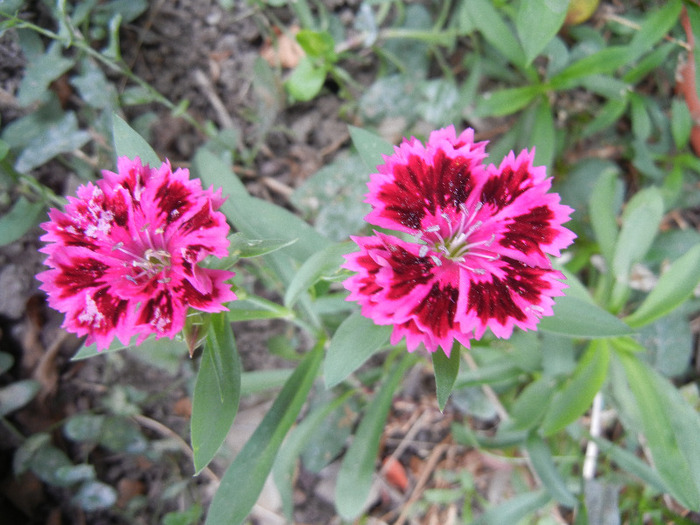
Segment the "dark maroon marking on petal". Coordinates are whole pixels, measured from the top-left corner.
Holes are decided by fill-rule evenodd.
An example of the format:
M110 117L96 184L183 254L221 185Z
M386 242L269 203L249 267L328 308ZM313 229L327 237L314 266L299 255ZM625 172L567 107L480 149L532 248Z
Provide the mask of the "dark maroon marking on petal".
M400 246L389 246L390 254L390 262L394 275L394 279L388 291L387 298L391 300L397 300L409 294L417 286L428 283L433 277L431 271L434 266L432 260L427 257L420 257L412 254Z
M100 280L108 268L108 265L95 259L84 257L71 259L70 265L60 266L60 272L56 279L56 285L59 291L59 298L65 298L74 295L77 291L88 288L93 288L100 284Z
M539 206L534 208L525 214L514 217L505 227L505 232L503 238L498 242L501 246L515 249L525 254L530 254L534 252L542 252L540 244L550 244L557 236L559 232L556 228L551 227L551 222L555 217L553 212L548 206Z
M169 331L172 324L173 316L173 309L172 296L169 291L162 291L144 303L139 310L138 323L143 324L150 325L154 327L158 326L158 321L156 317L156 311L159 311L161 318L166 318L167 322L160 331L165 332ZM173 292L177 291L179 287L174 287Z
M181 286L178 290L178 295L180 295L182 302L188 306L198 309L209 306L215 302L221 302L219 301L215 301L215 297L212 293L204 294L196 290L189 281L183 279Z
M430 291L412 312L419 319L423 326L429 327L432 333L439 338L445 338L454 328L454 321L459 293L459 289L447 284L441 289L439 283L435 282Z
M381 267L368 254L364 254L356 258L356 262L365 269L367 275L357 279L356 282L359 282L358 293L369 296L379 293L383 288L376 283L376 275Z
M73 246L86 247L94 250L97 245L96 240L85 235L84 228L76 223L75 217L70 216L53 221L56 227L55 232L60 239L60 243L66 246Z
M502 172L492 177L487 181L482 190L481 201L485 204L490 204L500 210L509 205L519 196L532 186L532 182L530 178L529 167L527 163L521 163L514 172L510 166L505 167Z
M472 283L469 291L467 309L475 312L481 321L485 324L492 318L502 325L510 318L520 321L524 321L527 317L523 311L515 304L511 295L511 290L507 282L494 278L493 282Z
M125 227L128 220L128 215L129 205L126 201L124 195L121 191L117 191L111 201L110 208L110 212L112 210L114 222L121 227Z
M382 216L415 230L420 230L422 220L426 213L436 214L438 209L444 209L448 206L457 207L466 200L474 185L468 160L462 157L450 158L442 151L438 151L435 155L432 166L425 163L424 159L416 154L409 157L407 164L394 166L394 181L381 187L377 197L386 203Z
M474 187L472 175L468 160L462 157L452 158L448 157L443 151L439 151L436 155L434 161L434 169L437 173L438 184L435 198L437 203L443 211L448 205L458 209L460 204L464 203L467 199Z
M127 314L128 300L119 299L108 292L109 287L106 286L101 288L93 294L92 298L95 302L98 310L105 318L104 324L100 327L96 327L99 332L106 334L117 326L122 318Z
M219 225L214 219L211 214L209 202L207 201L200 210L185 222L182 227L182 232L186 234L187 233L202 229L215 227Z
M533 304L539 304L543 292L552 289L551 283L542 277L552 271L544 268L529 266L507 257L502 260L508 264L505 266L506 276L505 281L511 292L520 296L527 301Z
M168 224L180 217L190 209L192 205L190 201L191 191L180 182L166 179L157 190L156 195L157 204L160 210L165 217Z

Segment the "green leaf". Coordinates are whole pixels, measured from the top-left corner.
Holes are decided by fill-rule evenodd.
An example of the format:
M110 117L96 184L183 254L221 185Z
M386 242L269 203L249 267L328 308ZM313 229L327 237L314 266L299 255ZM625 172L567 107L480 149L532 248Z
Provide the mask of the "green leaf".
M541 97L539 103L536 108L531 134L531 142L535 149L535 164L551 167L554 158L556 142L556 133L554 120L552 114L552 108L550 108L548 97Z
M544 418L541 428L542 433L546 436L554 434L576 420L591 406L593 399L606 379L610 357L610 348L608 342L602 338L592 341L584 355L580 360L570 380L560 389L554 395Z
M94 108L110 108L115 107L118 99L114 85L109 82L103 72L95 62L87 58L82 60L81 65L81 75L71 78L71 83L79 92L82 99Z
M367 411L359 425L353 440L343 459L336 483L335 494L335 505L339 515L344 519L349 521L354 519L362 513L370 491L378 453L381 435L384 428L394 393L407 369L414 363L412 356L405 355L386 379L379 391L369 405Z
M391 155L394 151L394 147L382 138L364 129L352 126L348 126L349 132L354 145L369 171L375 171L376 167L384 163L383 155Z
M187 350L187 346L184 341L177 339L172 339L165 338L155 339L155 337L149 337L139 345L135 345L138 336L134 336L128 344L124 344L116 338L111 343L108 348L98 351L96 344L82 346L70 360L76 361L85 359L108 353L120 351L131 348L139 348L138 353L143 354L153 352L161 356L176 354L184 354ZM171 369L170 366L165 369Z
M74 60L66 58L62 55L62 47L59 42L54 42L46 52L33 60L29 60L17 94L17 100L21 106L26 106L43 99L46 93L50 91L49 86L52 82L69 70L74 64Z
M137 155L142 163L150 165L152 167L158 167L162 164L160 158L142 136L134 130L118 115L113 114L113 129L115 152L117 157L125 156L133 160Z
M621 320L591 302L573 297L556 297L556 303L553 316L542 318L538 326L541 330L576 338L587 338L612 337L631 334L635 331Z
M25 472L30 468L34 457L40 449L50 445L51 437L48 433L38 432L29 436L16 450L12 462L12 470L15 476L19 476Z
M293 244L297 240L278 240L274 239L258 240L259 239L252 240L247 238L241 233L235 233L229 236L230 245L229 252L233 257L240 258L251 258L269 254Z
M208 332L194 390L191 423L191 438L194 458L195 475L199 473L213 458L223 442L236 416L241 392L241 363L230 324L225 313L212 314L210 328Z
M461 346L458 344L454 344L449 358L441 348L432 353L432 359L436 384L436 396L440 410L444 411L448 399L451 393L458 374L461 360Z
M488 509L487 511L474 521L472 525L500 525L512 523L519 523L530 514L547 504L552 499L547 491L541 490L539 491L526 493L515 496L496 506Z
M206 186L212 185L216 188L223 187L223 195L229 196L220 208L237 229L250 239L277 239L281 241L297 241L289 246L265 257L268 259L281 260L277 255L286 254L302 262L331 243L316 232L312 227L295 215L284 209L269 202L250 196L242 183L231 171L230 166L210 152L200 149L194 157L193 168Z
M609 266L612 262L618 231L615 207L615 201L617 190L617 183L618 179L616 171L607 168L599 177L594 186L589 203L591 224L601 252Z
M677 149L682 149L688 144L693 124L691 114L685 101L674 97L671 101L671 130L674 142Z
M609 73L617 69L630 62L635 57L635 50L627 46L608 46L575 62L550 79L550 85L556 89L565 89L574 87L585 77L600 74Z
M630 271L633 264L640 261L648 251L656 235L663 216L664 207L663 198L660 189L653 187L649 187L635 194L628 203L623 214L623 223L617 240L612 262L612 273L616 280L615 286L612 293L612 311L617 311L623 306L628 289L628 280Z
M565 20L570 0L529 0L520 3L516 18L516 29L524 50L526 63L530 64L542 51L558 32Z
M90 512L108 508L112 506L116 503L118 496L117 491L109 485L98 481L92 481L81 486L74 498L74 502L84 510Z
M102 426L100 436L100 444L114 452L120 453L125 452L136 454L145 452L148 446L148 442L141 432L139 427L131 420L122 416L109 416L105 418Z
M347 240L348 236L356 233L366 227L365 217L371 210L371 206L363 200L367 191L368 173L364 163L358 154L339 154L331 164L326 164L297 188L290 198L291 203L307 217L312 218L315 229L323 235L337 242Z
M297 271L294 277L288 286L284 298L284 305L291 308L305 291L321 279L329 279L337 275L341 272L340 266L344 261L343 255L347 254L355 250L357 247L354 243L346 242L331 245L311 256Z
M64 482L58 475L58 471L63 467L71 467L72 463L65 453L52 445L48 444L39 448L31 458L30 467L31 471L44 482L53 486L64 486Z
M26 379L14 382L4 387L0 388L0 417L6 416L12 412L19 409L31 401L39 391L41 385L38 381Z
M79 129L76 115L70 110L59 120L42 127L40 132L33 137L16 160L14 168L21 173L28 173L33 169L45 163L60 154L73 152L86 144L90 139L90 133Z
M317 346L299 364L280 392L274 403L252 435L225 473L209 509L206 523L210 525L231 525L243 523L256 501L271 469L281 443L298 416L316 376L323 355L321 346Z
M331 63L335 62L337 58L335 51L335 43L331 34L326 31L314 31L307 29L302 29L296 34L296 39L306 54L312 57L321 58Z
M482 366L477 369L459 373L455 383L454 390L470 386L495 383L514 379L520 376L524 372L521 368L511 362L513 360L499 360L495 362Z
M684 399L675 387L632 354L620 352L615 353L622 363L629 387L634 396L642 428L657 471L672 496L688 509L700 509L700 450L697 445L697 439L700 434L700 416Z
M387 345L392 330L392 326L385 326L375 325L373 321L356 312L346 318L336 331L330 343L324 366L324 376L326 387L331 388L341 382L364 363L370 357Z
M290 369L276 369L274 370L263 370L243 372L241 376L241 396L245 396L273 389L280 388L286 383L293 371Z
M326 68L315 66L311 59L306 56L301 59L296 67L286 81L284 85L288 92L295 100L304 102L311 100L317 96L321 90L325 81L327 72Z
M623 319L629 325L636 328L650 323L668 314L692 296L694 289L700 281L700 243L690 249L687 253L676 260L660 277L656 285L635 312Z
M96 477L95 469L93 465L85 464L81 464L79 465L68 465L60 467L56 470L56 476L62 486L70 486L82 481L91 480Z
M0 218L0 246L4 246L13 242L20 238L30 229L36 225L44 208L44 204L40 202L31 202L21 196L14 204L7 214Z
M525 65L525 56L517 40L514 35L514 31L506 24L499 14L491 1L487 0L471 0L463 3L463 12L465 16L468 16L471 22L489 43L501 53L513 64L519 66Z
M664 483L655 471L635 454L620 447L604 439L597 438L593 438L597 444L601 452L609 457L620 467L629 473L635 476L660 493L667 491Z
M533 468L545 487L553 498L565 507L573 508L577 503L577 499L568 488L564 480L555 465L549 448L543 439L533 432L529 437L526 443L526 448Z
M64 435L69 439L80 442L87 441L97 442L101 434L105 416L86 413L78 413L70 418L65 424L63 428Z
M522 109L532 102L545 89L540 85L529 85L515 88L509 88L490 93L485 93L479 98L476 109L476 115L482 117L490 117L505 116L516 112Z
M652 131L652 125L651 118L647 109L645 98L635 93L630 93L628 96L630 104L630 108L632 128L632 132L635 138L640 141L647 141Z
M644 20L640 28L634 35L629 45L631 49L635 50L636 55L635 59L651 48L671 31L678 22L679 17L683 4L681 0L670 0L660 9L651 13L645 13Z
M513 404L510 410L510 414L511 418L510 422L504 422L504 424L509 423L509 428L516 430L527 430L539 425L545 413L548 409L551 401L554 382L551 378L544 376L525 387Z
M0 375L1 375L8 371L13 365L15 361L13 355L6 352L0 352Z

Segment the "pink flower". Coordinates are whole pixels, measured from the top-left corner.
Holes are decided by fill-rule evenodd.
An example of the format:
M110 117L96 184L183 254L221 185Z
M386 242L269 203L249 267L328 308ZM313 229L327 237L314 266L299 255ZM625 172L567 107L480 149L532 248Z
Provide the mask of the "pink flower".
M540 317L552 314L553 297L563 295L563 274L552 269L548 255L559 256L560 251L571 244L576 235L562 226L573 210L561 204L559 194L549 193L551 182L544 167L533 166L534 152L523 151L517 157L511 152L498 167L484 164L486 142L475 143L473 129L467 129L457 137L452 126L431 133L425 146L415 139L403 141L371 177L366 200L373 208L366 218L370 224L400 232L400 237L375 231L373 236L353 238L361 250L346 256L344 268L357 272L343 283L350 292L348 299L360 303L363 315L382 325L393 325L391 343L396 344L405 336L409 352L422 343L432 353L440 346L448 356L455 340L468 347L472 338L480 339L488 328L498 337L509 337L515 326L525 329L535 329Z
M190 180L188 169L173 170L167 161L157 168L142 165L140 160L120 157L117 173L103 171L104 180L79 186L76 197L69 197L64 213L54 208L49 213L50 221L41 225L47 232L41 239L49 244L40 250L49 255L45 263L50 269L36 276L43 283L41 289L47 292L50 306L66 315L63 328L80 336L87 335L87 344L97 343L98 350L105 349L116 336L124 345L136 334L140 342L150 335L172 338L183 329L189 308L206 312L226 311L224 304L237 298L226 281L234 272L204 268L198 265L209 255L220 257L228 255L228 226L224 215L217 210L223 202L221 191L203 190L199 179Z

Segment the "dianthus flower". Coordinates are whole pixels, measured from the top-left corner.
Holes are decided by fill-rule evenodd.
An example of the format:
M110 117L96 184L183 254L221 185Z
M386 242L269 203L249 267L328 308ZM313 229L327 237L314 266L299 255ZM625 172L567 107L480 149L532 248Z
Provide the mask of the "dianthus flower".
M431 133L425 146L416 139L404 140L370 178L366 202L373 206L365 221L382 228L401 232L401 237L375 231L374 236L352 237L361 250L346 256L345 268L357 272L343 283L350 292L348 299L359 302L363 315L382 325L394 325L390 343L395 344L405 336L408 350L413 351L421 342L432 353L440 346L448 356L455 340L468 347L471 339L480 339L488 328L497 337L510 337L515 326L534 330L541 317L552 314L553 297L563 295L564 276L553 268L547 255L560 256L560 250L571 244L576 235L562 226L573 210L561 204L559 194L547 193L551 186L545 167L533 166L534 152L525 150L516 157L512 151L498 166L484 165L486 142L474 143L474 130L468 129L457 136L452 126Z
M140 342L150 335L172 338L183 329L189 308L206 312L226 311L225 303L236 298L226 280L233 276L234 272L205 268L198 265L209 255L220 257L228 255L228 226L224 215L217 210L223 202L221 190L203 189L198 179L190 180L187 169L172 170L168 161L157 168L142 164L138 156L134 161L122 156L118 161L117 172L103 171L103 180L79 186L76 197L69 197L64 212L54 209L49 212L50 221L41 225L47 233L40 238L48 244L40 250L49 255L45 263L50 269L38 275L51 307L65 314L63 328L80 336L87 335L87 344L97 343L98 351L107 347L116 335L124 345L136 334Z

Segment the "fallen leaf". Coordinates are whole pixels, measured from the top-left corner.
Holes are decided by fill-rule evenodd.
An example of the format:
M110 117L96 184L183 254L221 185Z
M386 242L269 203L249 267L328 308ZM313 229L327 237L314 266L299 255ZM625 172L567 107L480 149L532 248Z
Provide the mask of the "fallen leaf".
M295 36L299 31L299 26L292 26L288 31L284 32L277 31L278 36L275 42L269 40L264 43L259 55L273 67L281 66L282 68L292 69L296 67L305 55L304 51L296 40Z
M408 486L408 479L405 468L403 466L399 461L392 457L387 457L384 461L382 470L383 470L386 481L391 485L405 493Z

